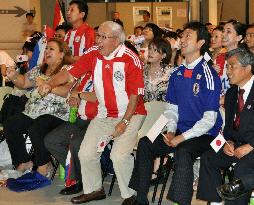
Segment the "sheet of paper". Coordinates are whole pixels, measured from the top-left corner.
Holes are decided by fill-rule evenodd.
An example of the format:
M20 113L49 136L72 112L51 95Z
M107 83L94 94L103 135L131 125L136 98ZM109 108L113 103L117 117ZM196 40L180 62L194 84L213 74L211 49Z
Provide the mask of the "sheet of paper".
M168 121L168 119L162 114L150 129L147 133L147 135L146 135L153 144L154 141L161 132L162 130L166 125Z

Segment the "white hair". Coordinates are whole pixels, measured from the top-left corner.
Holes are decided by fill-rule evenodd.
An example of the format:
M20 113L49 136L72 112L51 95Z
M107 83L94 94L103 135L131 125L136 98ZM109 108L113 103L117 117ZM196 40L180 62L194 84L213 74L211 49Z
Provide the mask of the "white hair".
M112 35L118 38L120 42L120 43L124 43L126 39L125 33L122 26L119 24L115 22L111 21L105 21L107 22L103 22L100 26L101 27L106 26L110 28L111 28L112 32Z

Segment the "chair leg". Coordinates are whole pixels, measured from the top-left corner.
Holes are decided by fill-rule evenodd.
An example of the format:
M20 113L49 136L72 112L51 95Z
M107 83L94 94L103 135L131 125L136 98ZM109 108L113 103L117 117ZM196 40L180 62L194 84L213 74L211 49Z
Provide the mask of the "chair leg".
M54 178L57 171L59 165L59 161L54 158L53 157L52 155L50 158L50 160L54 168L53 171L51 178L51 180L52 182Z
M112 177L112 178L109 191L108 194L108 196L111 196L113 189L114 184L116 179L116 175L114 174Z
M173 160L170 156L168 159L167 165L166 163L167 170L163 180L163 183L159 199L158 204L158 205L162 205L161 204L164 194L166 186L166 184L168 180L170 172L173 167Z
M157 192L158 187L159 183L159 176L161 176L163 163L164 161L165 156L161 157L160 158L160 164L158 170L157 176L157 180L155 184L152 198L152 203L154 203Z

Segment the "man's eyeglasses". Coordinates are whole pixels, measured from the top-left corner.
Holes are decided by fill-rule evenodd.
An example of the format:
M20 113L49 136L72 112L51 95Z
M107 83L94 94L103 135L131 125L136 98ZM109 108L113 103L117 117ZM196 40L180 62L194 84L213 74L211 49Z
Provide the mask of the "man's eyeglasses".
M254 37L254 33L247 33L246 36L247 37L253 38Z
M113 36L108 36L101 34L97 33L96 36L97 40L101 39L103 41L110 38L116 38Z

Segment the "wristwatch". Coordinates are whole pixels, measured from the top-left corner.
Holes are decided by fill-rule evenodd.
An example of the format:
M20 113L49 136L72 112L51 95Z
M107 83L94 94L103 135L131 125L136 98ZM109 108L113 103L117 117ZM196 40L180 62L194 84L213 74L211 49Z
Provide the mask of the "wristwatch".
M124 118L123 117L122 122L127 126L128 126L130 121Z

